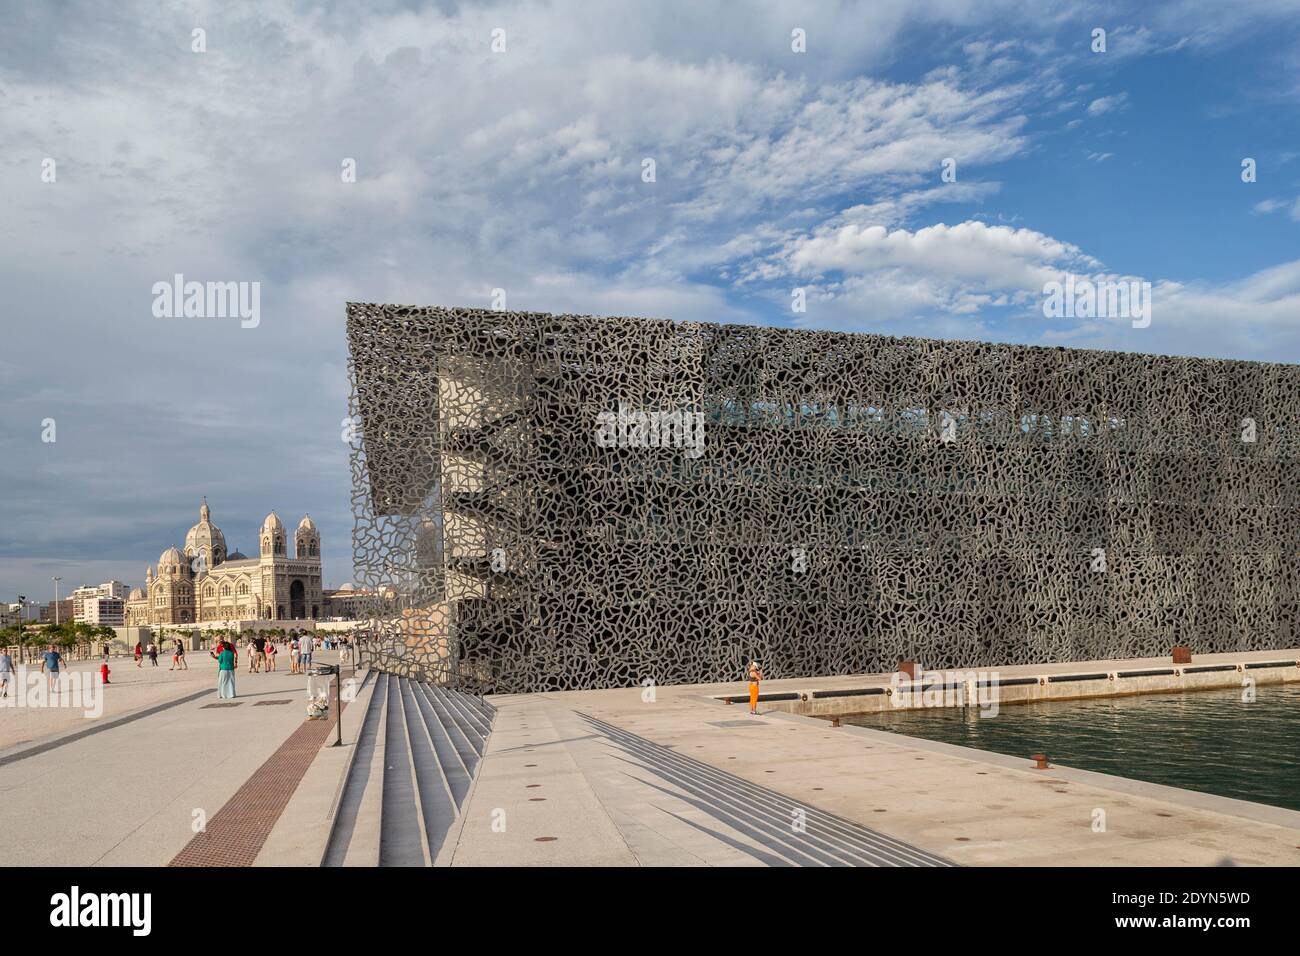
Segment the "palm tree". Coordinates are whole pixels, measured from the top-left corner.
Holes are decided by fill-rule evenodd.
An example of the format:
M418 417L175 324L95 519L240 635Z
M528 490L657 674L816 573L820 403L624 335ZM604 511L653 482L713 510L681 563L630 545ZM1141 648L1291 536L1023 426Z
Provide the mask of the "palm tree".
M88 654L91 642L96 631L96 626L85 622L74 622L66 639L71 656L79 660Z
M78 644L80 634L78 628L86 626L75 622L70 624L66 623L61 624L54 630L47 643L52 643L63 649L65 656L70 657L74 646Z
M106 646L111 650L112 643L116 638L116 631L111 627L106 625L102 625L97 628L97 635L101 643Z

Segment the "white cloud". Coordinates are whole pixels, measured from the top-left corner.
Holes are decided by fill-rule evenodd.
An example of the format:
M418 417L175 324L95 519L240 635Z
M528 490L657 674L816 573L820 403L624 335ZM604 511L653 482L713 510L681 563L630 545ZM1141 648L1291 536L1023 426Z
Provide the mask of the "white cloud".
M1266 199L1258 202L1252 207L1252 211L1259 214L1269 214L1286 209L1290 218L1295 221L1300 222L1300 196L1293 200L1286 200L1274 198Z
M1087 260L1077 248L1030 229L988 225L978 221L967 221L951 226L941 223L913 231L902 229L889 230L882 226L846 225L796 241L785 256L794 275L813 275L831 271L862 273L879 269L899 269L926 275L976 289L1036 287L1061 273L1060 263L1082 263Z
M1100 116L1123 109L1127 105L1128 93L1120 93L1115 95L1100 97L1092 100L1087 108L1087 113L1091 116Z
M272 506L341 514L323 533L336 580L347 578L346 455L337 433L346 393L342 303L347 299L478 305L503 286L512 307L747 321L751 301L787 296L790 279L807 282L818 310L806 320L847 327L894 322L929 335L993 336L998 310L1028 310L1045 274L1098 268L1080 249L1032 229L984 224L964 204L991 203L999 191L996 164L1037 149L1030 117L1045 117L1082 94L1062 51L1087 49L1081 14L1114 14L1109 3L1044 8L1038 0L877 0L857 7L758 0L739 9L686 0L652 4L510 0L489 4L381 4L369 9L276 0L240 5L202 1L173 8L127 0L112 7L35 5L0 34L0 203L15 239L0 246L9 317L0 441L0 525L13 532L0 554L123 553L150 560L186 526L196 495L222 485L231 527L257 521ZM263 321L257 330L151 319L149 287L179 271L194 278L261 280ZM1169 47L1197 15L1209 26L1195 43L1208 46L1229 19L1184 2L1176 18L1154 10L1128 46ZM1165 289L1200 310L1243 300L1255 287ZM937 38L928 75L909 75L904 49L921 29ZM83 533L85 504L107 499L119 523ZM51 413L60 419L60 444L36 448L34 422ZM1281 17L1282 4L1251 0L1245 19ZM45 155L59 160L59 183L40 184L36 168ZM189 32L197 22L208 28L209 53L189 53ZM1273 316L1281 292L1231 314ZM57 377L25 357L45 354L59 346ZM954 225L916 223L923 211L939 205ZM508 53L489 52L489 30L507 28ZM809 53L790 52L791 27L807 29ZM1093 100L1092 115L1126 105L1123 94ZM342 158L357 159L359 182L340 182ZM957 160L958 183L939 183L940 162ZM641 160L656 159L657 183L641 182ZM987 211L990 219L1031 214L1017 206ZM16 579L0 566L0 591Z

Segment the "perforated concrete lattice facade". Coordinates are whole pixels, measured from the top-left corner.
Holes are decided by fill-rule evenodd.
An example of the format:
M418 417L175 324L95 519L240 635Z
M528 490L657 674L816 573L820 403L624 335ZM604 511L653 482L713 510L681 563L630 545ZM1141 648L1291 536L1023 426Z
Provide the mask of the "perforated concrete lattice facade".
M741 680L744 662L757 657L769 677L881 672L909 658L935 668L1164 655L1181 642L1200 652L1293 647L1300 609L1300 367L1269 364L636 319L349 304L355 571L359 585L377 594L371 614L382 667L421 676L474 675L499 692Z

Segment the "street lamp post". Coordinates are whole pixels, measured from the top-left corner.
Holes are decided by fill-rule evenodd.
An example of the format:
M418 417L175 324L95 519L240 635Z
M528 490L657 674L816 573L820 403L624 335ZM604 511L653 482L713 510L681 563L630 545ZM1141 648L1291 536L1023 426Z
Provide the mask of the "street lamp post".
M59 608L58 585L59 581L61 581L61 576L55 576L51 579L54 581L54 600L55 622L56 627L60 625L59 616Z

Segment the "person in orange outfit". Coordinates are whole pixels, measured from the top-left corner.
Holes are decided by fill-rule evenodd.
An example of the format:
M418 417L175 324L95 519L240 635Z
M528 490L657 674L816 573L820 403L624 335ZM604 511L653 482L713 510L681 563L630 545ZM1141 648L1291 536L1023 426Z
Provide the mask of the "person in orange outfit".
M758 700L760 683L763 678L762 672L757 661L751 661L748 668L749 682L750 715L757 715L757 704Z

